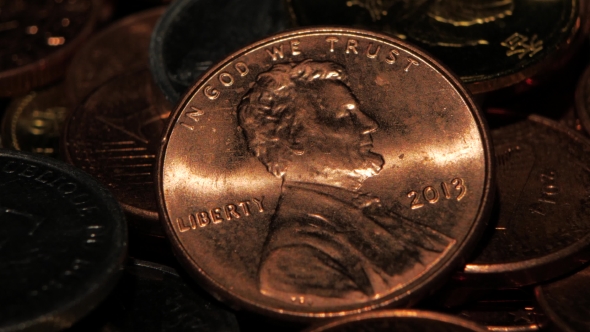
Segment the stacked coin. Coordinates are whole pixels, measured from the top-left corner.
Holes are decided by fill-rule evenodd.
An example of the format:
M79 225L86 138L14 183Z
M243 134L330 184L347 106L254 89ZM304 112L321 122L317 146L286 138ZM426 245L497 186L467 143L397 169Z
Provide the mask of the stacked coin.
M0 2L0 111L1 115L0 191L0 331L42 330L103 331L236 331L240 330L329 331L529 331L548 330L585 331L590 327L585 289L590 251L590 81L590 47L588 39L590 5L584 0L352 0L214 0L17 0Z

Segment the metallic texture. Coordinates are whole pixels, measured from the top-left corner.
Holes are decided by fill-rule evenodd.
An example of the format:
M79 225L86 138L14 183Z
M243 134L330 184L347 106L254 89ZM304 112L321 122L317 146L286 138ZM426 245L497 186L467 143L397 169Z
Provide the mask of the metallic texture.
M459 75L473 93L483 93L514 85L551 68L563 58L569 55L573 42L581 28L581 0L447 0L443 1L431 0L286 0L290 5L293 21L300 26L329 24L360 27L391 34L425 49L446 64Z
M530 115L529 120L492 131L496 156L497 166L498 206L491 222L487 241L483 241L479 253L464 269L464 276L471 278L479 284L484 282L499 285L521 286L541 282L568 273L590 258L590 211L587 207L590 202L590 142L574 131L548 119Z
M554 323L557 328L561 331L569 332L586 331L590 330L590 289L587 287L590 282L590 268L587 267L582 270L574 274L546 284L535 287L535 293L540 307Z
M170 113L170 106L153 81L148 69L140 69L116 77L92 92L71 114L66 123L62 140L65 160L94 176L112 191L130 217L130 225L132 229L147 234L162 235L156 205L153 170L160 138Z
M123 213L112 195L87 174L66 164L50 158L6 150L0 150L0 282L2 289L0 296L0 331L55 331L68 327L90 311L103 299L114 286L122 270L127 244L127 228Z
M102 11L100 1L94 0L57 1L53 0L1 0L0 5L0 97L12 96L27 92L34 88L47 84L63 75L70 57L85 39L91 34Z
M213 293L240 305L269 314L311 319L348 315L390 304L399 306L414 302L436 287L468 255L485 226L491 202L493 172L490 142L480 113L457 78L430 57L399 40L379 34L352 29L318 28L299 30L267 38L232 54L201 77L174 111L160 151L157 169L158 197L168 236L183 266Z
M286 29L288 25L288 16L286 6L282 1L272 0L176 0L170 5L154 30L150 47L150 63L155 81L170 101L176 103L195 81L211 66L232 52L269 35Z
M109 297L94 311L73 327L69 332L114 332L157 331L162 332L175 331L214 331L235 332L239 331L238 323L234 314L181 276L173 269L166 266L140 260L130 259L118 284Z
M340 319L326 324L308 329L306 332L348 332L361 331L382 332L397 331L401 332L424 331L455 332L484 332L488 331L483 327L467 320L453 316L444 314L417 310L391 310L387 311L377 311Z
M135 14L114 23L91 39L77 52L68 69L65 82L66 93L72 107L76 107L81 102L94 90L111 79L121 74L148 66L148 53L149 43L152 31L158 19L164 11L164 6Z
M59 140L63 127L64 122L69 111L69 107L64 94L63 84L59 84L41 90L33 91L24 96L13 99L4 115L2 125L2 140L5 147L16 150L25 151L41 154L53 157L59 157Z

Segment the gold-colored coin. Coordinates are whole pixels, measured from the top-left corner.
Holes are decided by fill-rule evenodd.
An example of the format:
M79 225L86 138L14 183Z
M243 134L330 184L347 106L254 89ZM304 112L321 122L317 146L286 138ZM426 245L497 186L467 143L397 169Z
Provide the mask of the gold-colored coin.
M59 155L59 139L62 127L69 110L62 83L43 90L33 91L24 96L14 99L8 107L3 119L2 128L2 143L4 147L22 151L31 152L56 157Z

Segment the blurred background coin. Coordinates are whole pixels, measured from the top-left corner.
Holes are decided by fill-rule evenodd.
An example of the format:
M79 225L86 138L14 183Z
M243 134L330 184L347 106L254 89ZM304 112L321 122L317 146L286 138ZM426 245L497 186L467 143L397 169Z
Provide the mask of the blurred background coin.
M586 331L590 330L590 305L589 300L590 296L588 286L590 282L590 269L586 266L584 269L574 274L536 287L535 291L539 305L560 331Z
M485 283L497 286L521 286L541 282L567 273L577 268L590 257L590 211L588 207L590 200L590 142L574 131L550 120L537 116L531 116L528 120L494 130L492 134L496 156L498 196L497 205L491 220L486 241L482 241L480 250L464 268L464 276L481 285Z
M458 79L430 57L399 40L375 33L351 29L313 28L276 35L240 50L216 65L196 83L175 110L163 140L157 171L159 204L169 238L183 266L215 294L247 308L269 314L305 319L341 316L390 304L399 306L414 302L440 284L472 250L485 226L491 204L492 182L491 144L481 114Z
M50 158L5 150L0 150L0 309L0 330L5 331L29 330L52 331L68 327L87 313L106 297L118 279L126 252L127 231L123 213L112 195L84 172Z
M6 112L2 122L2 136L3 146L11 149L31 152L54 157L59 157L59 139L63 128L63 124L69 112L70 107L65 97L63 84L58 84L41 90L33 91L21 97L13 99Z
M483 332L488 330L481 326L468 320L449 315L431 312L414 310L391 310L389 311L378 311L340 319L329 323L306 330L308 332L337 332L370 331L378 332L397 331L429 331L452 332Z
M553 72L562 66L575 51L584 38L586 28L582 26L582 0L549 0L545 1L529 0L448 0L444 1L424 0L411 1L389 0L329 0L320 2L312 0L288 0L294 23L302 26L311 25L344 25L365 28L391 34L423 48L447 65L460 76L472 92L477 94L496 90L513 85L540 74L546 75L548 71Z
M129 225L133 231L162 236L162 232L158 217L153 173L157 149L159 148L160 136L166 124L170 111L170 105L154 83L149 70L147 68L128 72L112 79L95 90L74 110L66 123L62 140L65 160L84 170L95 177L106 186L111 189L129 216Z
M288 12L284 1L268 0L176 0L167 9L154 31L150 47L150 65L156 82L170 101L176 103L185 92L210 66L224 58L228 54L257 40L286 29L288 25Z
M81 102L95 89L116 76L137 69L148 67L148 50L151 33L158 19L164 11L164 7L160 7L132 15L114 23L88 41L76 54L67 72L65 83L66 94L72 107L76 107Z
M139 260L130 260L127 265L120 281L109 297L93 312L67 331L88 332L93 331L112 332L139 331L219 331L236 332L240 330L235 315L221 304L183 278L173 269L166 266Z
M102 13L100 0L74 0L70 1L42 0L1 0L0 5L0 97L12 96L25 93L34 88L47 84L63 75L70 57L86 38L90 35Z
M575 108L580 121L581 125L586 133L590 133L590 67L585 70L585 72L579 81L575 96L576 100Z

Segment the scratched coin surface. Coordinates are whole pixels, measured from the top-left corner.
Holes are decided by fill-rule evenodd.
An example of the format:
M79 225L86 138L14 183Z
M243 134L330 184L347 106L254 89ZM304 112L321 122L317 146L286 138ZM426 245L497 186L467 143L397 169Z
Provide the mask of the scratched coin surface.
M478 283L487 282L520 286L539 282L560 276L578 267L590 257L590 142L575 131L552 121L538 116L531 116L528 120L492 131L497 164L497 197L498 207L492 217L490 234L475 258L468 263L463 271L466 277L474 278Z
M391 34L424 48L456 72L474 93L483 93L512 85L542 72L555 65L566 55L580 28L581 0L444 0L415 0L411 1L387 0L328 0L324 1L304 0L288 0L294 19L298 25L311 25L326 24L362 27Z
M65 97L63 84L59 84L42 90L33 91L22 97L16 98L12 101L3 117L2 128L2 139L4 147L22 151L26 151L54 157L59 157L59 139L63 128L63 124L69 111L69 105Z
M62 143L66 160L94 176L111 190L130 217L130 226L138 231L155 235L162 234L157 211L153 170L160 137L170 113L170 106L154 82L148 69L140 69L114 78L94 91L90 96L73 111L66 123Z
M67 331L98 332L149 331L222 331L226 332L239 331L238 323L234 314L181 276L173 269L166 266L139 260L130 260L127 265L120 281L109 297L94 311Z
M487 331L485 328L471 321L449 315L425 311L413 310L390 310L388 311L380 311L358 315L337 320L327 324L308 329L307 332L348 332L361 331L382 332L397 331L402 332L425 331L456 332L482 332Z
M175 111L164 138L157 171L161 211L169 237L184 266L213 292L240 305L266 313L312 318L339 316L390 304L400 305L415 301L433 286L438 285L470 250L482 231L490 203L491 173L490 145L480 114L458 80L428 56L398 40L383 35L348 29L319 28L281 34L244 48L218 64L196 83Z
M64 73L68 60L73 53L93 30L101 11L100 1L88 0L58 1L52 0L1 0L0 5L0 97L10 96L26 92L33 88L46 84L56 79Z
M234 51L269 35L286 29L288 25L288 16L285 2L273 0L176 0L171 4L154 30L150 48L150 64L155 81L170 101L176 103L195 81L212 65Z
M160 7L129 16L113 24L89 40L76 54L67 72L65 84L68 99L74 108L95 89L111 79L119 75L134 69L148 67L148 51L151 34L156 22L164 11L164 8Z
M535 292L539 305L542 309L560 330L569 332L590 330L590 292L588 285L590 282L590 268L586 267L574 274L558 280L535 287Z
M110 291L118 278L126 251L126 223L119 205L108 191L85 173L66 164L53 159L14 151L2 150L0 156L0 305L0 331L30 330L45 331L60 330L69 326L96 306Z

